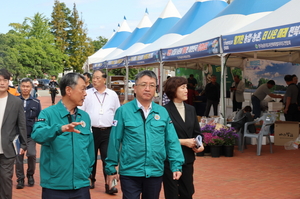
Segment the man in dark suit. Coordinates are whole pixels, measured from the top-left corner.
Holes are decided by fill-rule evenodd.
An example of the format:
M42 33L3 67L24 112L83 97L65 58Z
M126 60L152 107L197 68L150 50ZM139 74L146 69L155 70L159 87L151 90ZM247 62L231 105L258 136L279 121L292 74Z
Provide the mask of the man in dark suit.
M5 69L0 69L0 127L1 125L0 134L0 195L0 199L12 199L12 180L14 164L15 158L17 153L23 154L26 149L26 127L24 111L23 104L22 100L8 93L8 89L9 81L11 74ZM21 147L19 151L14 149L13 139L19 134L20 145Z

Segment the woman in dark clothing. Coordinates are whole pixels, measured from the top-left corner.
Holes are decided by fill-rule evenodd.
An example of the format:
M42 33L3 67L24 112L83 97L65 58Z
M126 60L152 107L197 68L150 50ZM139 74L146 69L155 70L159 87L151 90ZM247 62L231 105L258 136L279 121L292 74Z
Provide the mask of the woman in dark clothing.
M57 87L59 86L55 79L56 79L56 76L54 75L53 74L49 83L49 92L51 95L51 97L52 105L56 104L55 103L55 99L57 93L58 95L58 92Z
M192 195L194 194L193 175L193 166L195 159L195 154L204 150L203 143L201 147L197 148L195 139L197 135L201 135L200 128L195 109L194 107L183 102L187 99L188 92L187 89L187 80L182 77L172 77L167 80L165 87L165 92L170 100L171 100L165 107L167 110L173 123L179 139L185 159L185 163L182 167L182 177L178 180L173 180L173 175L169 163L165 161L165 169L163 178L165 198L168 199L192 199Z

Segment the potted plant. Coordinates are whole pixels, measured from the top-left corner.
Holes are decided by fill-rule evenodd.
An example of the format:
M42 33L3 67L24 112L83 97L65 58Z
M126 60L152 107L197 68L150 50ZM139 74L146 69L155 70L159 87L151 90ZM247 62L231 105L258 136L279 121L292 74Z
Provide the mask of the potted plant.
M226 158L227 157L233 157L234 146L236 141L239 136L235 129L233 127L227 128L229 127L224 127L217 130L214 133L214 134L220 137L224 140L223 148L223 152Z
M223 137L222 139L221 137L211 134L213 135L209 138L208 143L209 147L210 145L211 156L214 157L220 157L221 149L221 148L224 143Z
M201 128L201 131L203 136L204 150L204 154L210 155L210 145L209 147L208 143L212 136L213 131L214 133L215 127L214 125L210 125L206 124L205 126Z

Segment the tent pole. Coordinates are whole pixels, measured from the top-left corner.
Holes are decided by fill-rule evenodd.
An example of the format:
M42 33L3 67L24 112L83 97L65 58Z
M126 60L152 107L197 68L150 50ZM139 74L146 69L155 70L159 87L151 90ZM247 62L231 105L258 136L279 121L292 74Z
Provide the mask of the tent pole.
M163 91L162 93L163 87L162 83L163 85L163 63L161 57L162 57L161 54L161 49L160 51L159 61L160 59L159 64L160 62L160 68L159 73L160 73L159 88L159 104L162 105L162 97Z
M126 72L126 76L124 84L125 86L125 96L124 101L127 102L128 100L128 85L129 75L129 71L127 57L125 59L125 64L126 62L125 66Z
M226 100L225 96L226 88L226 81L225 64L225 55L227 55L223 53L222 41L222 37L220 37L219 40L220 45L221 61L221 75L220 94L220 104L221 106L220 111L220 115L222 120L221 123L225 125L226 125L226 104L225 100Z

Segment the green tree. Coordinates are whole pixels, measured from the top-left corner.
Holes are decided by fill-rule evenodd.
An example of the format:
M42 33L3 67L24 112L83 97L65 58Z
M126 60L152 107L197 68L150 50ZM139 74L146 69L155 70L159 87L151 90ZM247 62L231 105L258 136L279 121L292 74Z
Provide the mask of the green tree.
M14 23L9 25L13 28L7 35L11 38L8 46L14 50L11 51L17 53L17 61L23 68L16 70L17 75L24 76L28 74L34 77L43 77L45 73L48 74L57 74L63 70L63 66L64 60L68 60L68 57L59 51L56 47L53 34L50 31L49 20L45 18L42 14L38 13L31 18L25 18L24 22L21 24ZM24 38L21 40L16 38Z
M65 3L60 3L60 1L56 0L55 0L53 8L53 11L51 15L51 31L55 38L55 42L56 46L60 49L61 52L65 53L69 45L68 40L68 32L67 32L69 28L69 20L71 11L70 9L66 7Z
M84 24L83 22L79 17L79 16L78 12L76 8L76 4L74 2L74 5L71 16L70 20L69 41L69 45L68 54L70 55L69 60L72 67L74 71L81 73L84 72L82 68L84 64L88 57L89 56L94 52L94 47L90 38L87 37L87 30L88 29L84 28Z
M98 40L93 40L92 43L94 47L94 52L98 51L100 49L107 43L108 39L104 37L100 36L96 38Z

